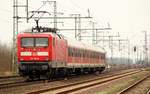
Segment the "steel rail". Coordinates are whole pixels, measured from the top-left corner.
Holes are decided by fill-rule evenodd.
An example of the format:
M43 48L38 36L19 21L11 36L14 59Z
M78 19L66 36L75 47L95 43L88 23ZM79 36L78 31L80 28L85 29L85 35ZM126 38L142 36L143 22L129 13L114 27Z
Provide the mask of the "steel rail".
M150 94L150 87L149 89L146 94Z
M45 81L38 81L26 82L25 80L23 81L14 82L10 83L6 83L0 84L0 90L3 89L7 88L8 89L9 88L23 86L30 85L38 83L39 85L39 83L43 83Z
M125 74L119 74L114 76L113 74L113 76L103 77L98 78L90 80L83 81L69 84L68 85L64 85L60 86L47 89L44 89L36 91L25 93L28 94L40 94L41 93L53 91L57 94L65 94L78 90L89 87L100 84L104 83L117 79L130 75L141 72L143 70L138 70L138 71L123 73ZM98 82L90 84L88 84L86 83L90 83L96 81L96 80L100 80ZM81 86L78 87L74 87L77 86L79 85ZM87 85L81 85L82 84L86 84Z
M2 79L15 78L19 77L19 75L15 75L13 76L0 76L0 81Z
M150 73L149 75L143 78L132 84L126 88L122 90L118 93L116 94L126 94L124 93L132 89L139 84L145 80L149 77L150 77ZM148 92L148 94L149 94L149 93Z

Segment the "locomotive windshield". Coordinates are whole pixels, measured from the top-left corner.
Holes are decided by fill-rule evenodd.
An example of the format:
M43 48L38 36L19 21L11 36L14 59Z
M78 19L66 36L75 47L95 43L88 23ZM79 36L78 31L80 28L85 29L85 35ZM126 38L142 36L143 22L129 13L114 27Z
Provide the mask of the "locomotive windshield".
M48 45L48 38L22 38L21 41L21 46L24 47L47 47Z
M21 41L21 46L24 47L33 47L34 45L34 38L22 38Z
M37 47L41 46L39 47L47 47L48 45L48 38L35 38L35 46Z

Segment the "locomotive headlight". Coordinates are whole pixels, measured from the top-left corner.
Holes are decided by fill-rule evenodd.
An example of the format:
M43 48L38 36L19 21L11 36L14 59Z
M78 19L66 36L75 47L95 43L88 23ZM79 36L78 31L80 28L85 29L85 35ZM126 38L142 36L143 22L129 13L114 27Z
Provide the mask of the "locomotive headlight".
M47 57L44 59L48 61L50 59Z
M23 65L21 67L20 65L20 70L25 70L26 67Z
M23 56L31 56L33 54L30 52L21 52L20 55Z
M21 58L19 59L22 61L25 59Z

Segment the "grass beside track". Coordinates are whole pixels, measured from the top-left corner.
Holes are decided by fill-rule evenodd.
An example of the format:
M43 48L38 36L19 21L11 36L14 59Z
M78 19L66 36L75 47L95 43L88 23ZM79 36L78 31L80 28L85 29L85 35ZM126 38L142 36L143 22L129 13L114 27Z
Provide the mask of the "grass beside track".
M149 67L144 70L149 71L150 71L150 67Z
M134 82L139 80L141 78L139 77L133 77L129 78L131 80L126 81L122 81L122 83L117 84L113 86L108 86L107 89L104 90L104 91L96 93L97 94L117 94L115 93L125 88L129 85L134 83Z
M141 79L142 76L136 75L134 75L130 77L126 80L122 80L120 83L116 83L112 85L106 86L108 87L102 90L104 91L100 91L94 94L118 94L116 93L122 90L132 84ZM147 70L146 69L146 71L147 71ZM150 70L149 69L149 71L150 71Z

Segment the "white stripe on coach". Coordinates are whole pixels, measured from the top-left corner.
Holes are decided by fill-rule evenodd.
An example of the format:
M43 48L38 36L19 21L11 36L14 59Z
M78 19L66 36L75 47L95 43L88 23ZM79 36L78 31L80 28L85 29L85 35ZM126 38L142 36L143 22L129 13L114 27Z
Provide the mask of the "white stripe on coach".
M37 52L37 55L40 56L48 56L48 52Z
M21 52L20 55L23 56L31 56L33 54L30 52Z

